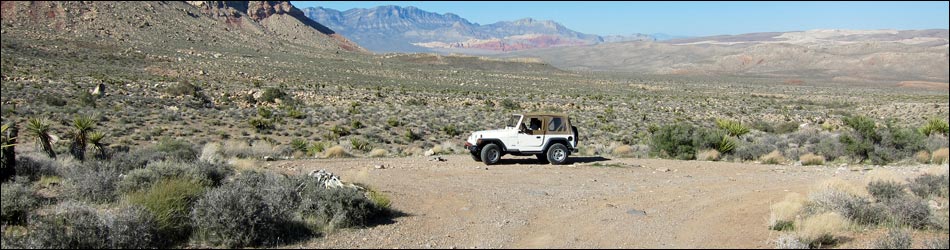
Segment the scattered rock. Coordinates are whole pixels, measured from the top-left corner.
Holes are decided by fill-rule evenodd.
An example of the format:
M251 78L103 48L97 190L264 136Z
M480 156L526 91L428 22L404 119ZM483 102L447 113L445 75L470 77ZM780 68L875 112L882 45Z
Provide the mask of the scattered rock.
M374 168L377 169L383 169L387 168L385 166L381 164L374 165Z
M276 161L276 159L274 157L270 156L265 156L261 158L265 161Z
M670 172L671 170L667 168L658 168L656 169L655 170L655 171L660 172Z
M628 214L636 216L645 216L646 214L646 212L644 211L634 209L630 209L627 211L627 215Z
M428 160L431 161L443 162L448 161L440 156L435 156L433 157L432 157Z
M433 150L431 149L429 150L428 150L424 152L424 156L429 157L427 156L431 156L435 154Z
M96 87L92 90L91 94L95 96L103 96L105 93L106 89L105 84L101 83L100 83L96 85Z

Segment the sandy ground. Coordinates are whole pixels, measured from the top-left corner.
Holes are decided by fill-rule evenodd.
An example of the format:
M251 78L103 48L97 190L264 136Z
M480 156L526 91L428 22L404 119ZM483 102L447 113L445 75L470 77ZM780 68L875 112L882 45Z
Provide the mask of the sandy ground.
M338 230L327 236L288 246L296 248L773 248L772 241L779 236L778 232L768 230L769 205L781 201L788 192L807 193L818 181L835 177L861 184L869 168L833 166L788 166L714 162L647 159L608 159L597 157L573 157L575 164L558 166L537 164L533 158L505 156L500 165L487 166L464 155L444 156L445 162L430 161L423 157L403 158L303 160L270 162L268 168L291 173L306 173L312 170L325 169L339 175L346 181L364 183L390 196L392 207L406 214L367 228ZM901 175L917 176L926 166L893 168ZM861 248L861 241L847 244Z

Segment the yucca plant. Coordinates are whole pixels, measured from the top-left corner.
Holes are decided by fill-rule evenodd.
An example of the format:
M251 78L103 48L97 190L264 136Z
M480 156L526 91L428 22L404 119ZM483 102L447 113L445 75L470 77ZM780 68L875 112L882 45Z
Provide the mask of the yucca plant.
M716 124L719 128L724 130L731 136L738 138L741 136L750 132L750 129L739 122L730 120L722 119L717 119Z
M106 158L106 147L104 143L102 143L102 139L104 139L105 135L104 133L98 131L94 131L89 133L88 137L89 143L93 145L96 152L95 154L97 158L102 159Z
M28 121L26 128L29 134L36 138L39 143L43 148L44 152L51 158L56 158L56 154L52 146L52 138L50 134L50 125L48 120L44 119L31 118Z
M717 149L720 153L725 154L732 152L737 146L735 141L729 137L727 136L722 136L721 142L717 145Z
M72 139L72 143L70 147L70 153L77 159L81 161L85 160L86 147L89 141L89 133L93 131L95 123L92 119L86 116L80 116L75 118L72 125L73 129L70 133Z
M950 125L946 122L939 118L934 118L929 120L926 124L919 129L919 133L929 136L936 133L947 135L950 129Z

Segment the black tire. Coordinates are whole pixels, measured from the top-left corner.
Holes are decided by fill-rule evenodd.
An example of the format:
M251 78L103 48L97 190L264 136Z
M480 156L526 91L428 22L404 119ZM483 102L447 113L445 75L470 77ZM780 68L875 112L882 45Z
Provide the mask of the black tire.
M551 164L556 165L561 165L566 163L568 158L569 154L567 147L560 143L556 143L548 148L546 153L547 159Z
M546 154L538 154L534 155L536 156L540 164L548 164L549 162Z
M471 155L473 160L477 162L481 162L482 161L481 157L477 154L473 153L469 154Z
M482 148L481 153L481 161L487 165L491 165L495 164L499 161L501 157L501 153L499 147L494 144L487 144Z

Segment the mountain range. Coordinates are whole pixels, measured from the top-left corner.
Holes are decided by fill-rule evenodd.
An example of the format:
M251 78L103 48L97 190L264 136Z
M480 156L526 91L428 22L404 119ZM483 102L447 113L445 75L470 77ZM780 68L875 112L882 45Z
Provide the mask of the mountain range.
M652 36L644 34L601 36L583 33L572 30L554 21L527 18L511 21L503 21L485 25L475 24L453 13L441 14L425 11L415 7L404 7L388 5L371 8L356 8L344 11L318 7L303 8L306 16L352 39L362 46L374 52L456 52L472 54L505 52L529 49L599 44L609 42L657 40Z

